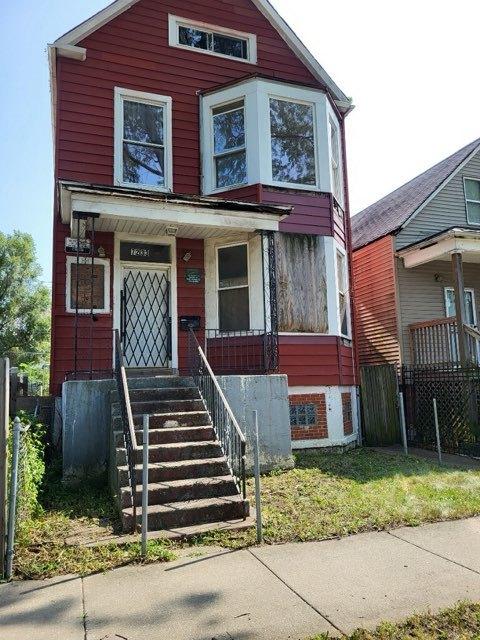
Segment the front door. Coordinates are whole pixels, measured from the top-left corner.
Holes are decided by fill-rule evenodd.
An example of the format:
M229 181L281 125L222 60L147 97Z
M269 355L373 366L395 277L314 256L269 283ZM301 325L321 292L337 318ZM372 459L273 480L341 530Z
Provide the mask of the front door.
M122 339L125 362L127 367L144 368L166 368L171 366L170 293L169 269L135 268L123 268L122 311Z

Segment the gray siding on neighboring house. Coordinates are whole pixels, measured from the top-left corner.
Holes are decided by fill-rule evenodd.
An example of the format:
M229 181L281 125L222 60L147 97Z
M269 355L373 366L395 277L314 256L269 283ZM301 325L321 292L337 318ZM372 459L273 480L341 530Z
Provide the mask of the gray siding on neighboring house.
M410 364L410 349L408 325L413 323L446 317L445 309L444 288L453 285L453 280L451 263L446 261L438 261L410 269L404 269L403 260L397 258L398 305L399 325L402 349L402 364ZM480 264L464 263L464 272L465 288L474 288L477 322L480 318L479 308L480 298Z
M464 176L469 177L480 178L480 152L478 152L458 173L428 204L396 237L396 250L446 229L456 226L464 226L469 224L467 220L463 181Z

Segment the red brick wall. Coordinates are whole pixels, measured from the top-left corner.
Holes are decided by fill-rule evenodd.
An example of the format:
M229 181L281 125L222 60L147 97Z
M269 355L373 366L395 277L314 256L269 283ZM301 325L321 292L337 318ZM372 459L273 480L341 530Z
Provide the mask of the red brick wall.
M352 406L352 397L350 392L341 393L342 401L343 427L345 436L353 434L353 429Z
M312 394L290 395L289 399L290 405L309 404L314 404L316 409L316 424L307 426L291 426L292 440L308 440L328 438L327 416L325 394L321 394Z

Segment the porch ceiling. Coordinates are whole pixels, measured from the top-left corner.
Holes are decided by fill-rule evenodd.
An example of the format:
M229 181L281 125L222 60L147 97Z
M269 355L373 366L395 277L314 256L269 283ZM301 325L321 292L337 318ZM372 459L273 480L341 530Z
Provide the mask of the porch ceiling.
M453 253L461 253L463 262L472 263L480 263L480 229L453 228L409 246L399 251L397 255L403 259L406 268L413 268L434 261L450 261Z
M259 230L277 231L279 224L291 211L291 207L282 207L246 202L229 201L214 198L194 197L140 190L111 187L99 187L61 182L59 185L61 214L62 222L72 225L72 212L99 214L95 226L96 230L101 231L151 235L166 235L167 227L176 227L178 236L195 239L217 237L226 237L238 232L251 232Z

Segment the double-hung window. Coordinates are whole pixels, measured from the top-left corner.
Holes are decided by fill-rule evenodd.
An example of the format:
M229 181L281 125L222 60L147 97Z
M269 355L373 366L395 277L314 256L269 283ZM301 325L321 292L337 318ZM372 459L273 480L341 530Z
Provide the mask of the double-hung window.
M271 151L272 165L272 180L277 183L298 184L315 186L317 182L316 173L314 121L314 105L278 98L269 98L270 112Z
M213 108L212 113L213 147L214 181L216 188L224 188L230 186L240 185L246 183L247 179L245 126L245 115L244 100L239 100L237 102Z
M480 224L480 179L464 178L464 187L468 222L472 224Z
M218 294L218 308L219 330L227 332L231 331L248 330L250 326L249 287L248 244L241 244L217 248Z
M329 119L330 135L330 154L331 172L332 192L337 201L341 205L343 205L343 196L342 177L341 158L340 149L339 132L338 128L331 118Z
M337 285L338 299L339 323L341 336L349 336L349 310L348 287L346 256L342 252L337 249L336 254Z
M172 189L171 128L171 97L162 96L115 88L115 182L121 185L142 187L168 191Z

